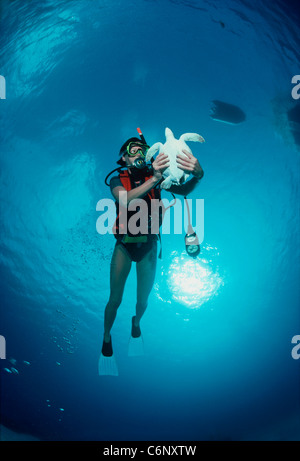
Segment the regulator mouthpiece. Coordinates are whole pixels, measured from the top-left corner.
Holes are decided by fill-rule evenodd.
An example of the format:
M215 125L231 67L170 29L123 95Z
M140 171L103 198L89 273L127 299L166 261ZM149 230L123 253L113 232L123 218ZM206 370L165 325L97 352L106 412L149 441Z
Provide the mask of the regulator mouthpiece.
M133 166L138 169L140 170L146 168L146 163L144 159L142 158L138 158L133 162Z

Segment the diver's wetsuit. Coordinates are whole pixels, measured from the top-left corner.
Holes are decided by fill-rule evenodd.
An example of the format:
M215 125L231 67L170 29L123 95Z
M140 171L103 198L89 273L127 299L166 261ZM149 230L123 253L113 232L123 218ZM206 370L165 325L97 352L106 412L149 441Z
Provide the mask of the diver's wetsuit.
M117 240L116 245L121 245L124 250L128 255L132 261L137 262L141 261L147 253L154 249L156 254L158 236L157 234L153 234L149 231L148 235L141 235L139 234L138 238L146 241L133 242L129 242L130 238L127 234L122 234L118 232L119 230L117 225L117 232L114 234ZM117 186L124 187L124 182L121 181L120 176L114 176L110 181L110 187L111 191ZM143 182L138 181L134 181L130 178L131 185L130 189L126 188L128 191L134 187L138 187ZM148 211L150 208L150 202L151 198L148 195L143 198L149 203ZM156 198L160 198L160 193L158 189L156 194L154 194ZM117 216L119 212L119 206L117 201L116 203L117 211ZM150 221L150 214L149 216L149 223ZM118 217L116 222L118 223Z

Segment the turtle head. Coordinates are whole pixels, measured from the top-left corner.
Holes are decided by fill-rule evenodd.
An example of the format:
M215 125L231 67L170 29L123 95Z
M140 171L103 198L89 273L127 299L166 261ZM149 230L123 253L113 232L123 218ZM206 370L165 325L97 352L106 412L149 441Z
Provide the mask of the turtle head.
M173 133L167 126L165 129L165 134L166 140L173 139L174 137Z

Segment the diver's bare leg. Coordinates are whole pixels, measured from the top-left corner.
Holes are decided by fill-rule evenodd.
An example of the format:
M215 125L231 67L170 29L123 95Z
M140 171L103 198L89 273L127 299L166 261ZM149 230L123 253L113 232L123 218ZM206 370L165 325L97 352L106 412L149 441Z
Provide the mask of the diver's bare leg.
M157 245L155 244L152 248L150 252L148 252L142 260L136 264L137 278L137 294L136 315L134 321L135 326L139 326L140 321L147 307L148 299L150 293L152 289L154 283L156 270L157 252Z
M105 308L104 323L104 341L108 343L110 340L110 332L115 320L117 314L117 310L122 300L125 284L126 281L131 268L132 261L126 252L121 245L117 245L114 250L111 262L110 271L110 297L108 302Z

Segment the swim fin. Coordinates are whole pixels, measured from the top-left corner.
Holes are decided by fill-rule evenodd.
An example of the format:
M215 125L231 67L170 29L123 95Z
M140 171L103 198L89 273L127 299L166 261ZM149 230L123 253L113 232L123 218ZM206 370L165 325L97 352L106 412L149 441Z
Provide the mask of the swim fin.
M139 325L137 328L134 324L134 318L136 317L132 317L132 324L131 335L129 340L128 351L128 356L132 357L137 356L143 356L144 354L144 344L143 339Z
M113 353L111 337L110 338L110 342L108 343L104 341L103 342L102 350L101 353L98 364L98 372L100 376L108 375L113 376L118 376L118 369L116 360Z

